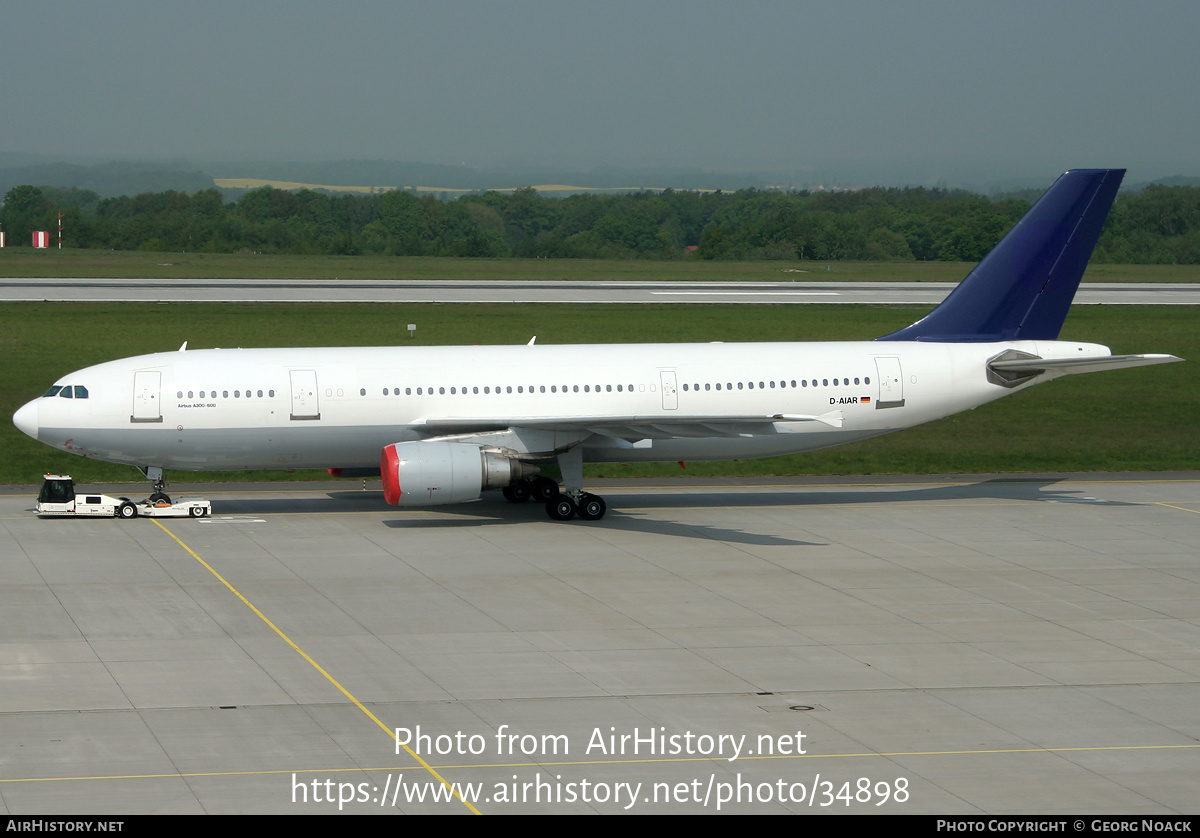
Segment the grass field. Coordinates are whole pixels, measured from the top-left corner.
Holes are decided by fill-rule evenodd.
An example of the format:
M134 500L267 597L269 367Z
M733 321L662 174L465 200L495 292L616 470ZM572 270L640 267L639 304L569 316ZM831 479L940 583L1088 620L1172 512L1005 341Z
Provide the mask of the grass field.
M322 345L521 344L536 334L539 344L604 342L870 339L916 320L925 310L911 307L839 306L697 306L443 305L18 303L0 305L0 414L1 483L33 483L47 470L62 470L85 482L126 481L134 471L57 452L22 435L10 422L11 413L67 372L110 359L176 349L186 339L190 348ZM682 473L678 465L590 466L589 476L847 474L1200 469L1200 364L1200 311L1190 307L1085 306L1071 311L1062 339L1105 343L1116 353L1166 352L1193 362L1068 377L954 417L889 436L811 454L752 461L690 464ZM174 479L276 479L286 473L174 473ZM403 326L417 322L419 339L411 342ZM325 472L287 474L292 479L325 478Z
M959 282L974 265L946 262L810 262L790 261L620 260L464 259L422 257L273 255L134 252L58 249L38 251L25 247L0 248L0 277L259 278L529 280L748 281L924 281ZM1094 265L1085 274L1086 282L1200 282L1200 266L1154 265Z

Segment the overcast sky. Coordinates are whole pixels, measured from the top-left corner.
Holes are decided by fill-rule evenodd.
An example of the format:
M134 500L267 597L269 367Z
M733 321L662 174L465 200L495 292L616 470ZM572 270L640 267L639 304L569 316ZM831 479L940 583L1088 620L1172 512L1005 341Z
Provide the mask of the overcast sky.
M1074 166L1128 166L1131 180L1174 174L1200 175L1200 4L1197 0L1048 2L894 0L890 2L707 2L703 0L563 0L264 2L77 1L4 4L0 20L0 151L66 156L220 159L388 159L494 167L502 165L627 166L666 165L822 173L983 168L982 176L1036 176Z

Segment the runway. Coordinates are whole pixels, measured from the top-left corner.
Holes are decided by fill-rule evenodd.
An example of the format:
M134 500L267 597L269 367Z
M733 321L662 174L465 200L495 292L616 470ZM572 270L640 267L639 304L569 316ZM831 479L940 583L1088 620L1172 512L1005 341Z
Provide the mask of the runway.
M475 504L416 511L386 507L374 482L208 487L215 517L204 520L37 519L30 511L35 487L6 487L0 499L0 807L6 814L422 812L691 813L1196 814L1200 766L1200 473L1162 475L976 476L750 480L596 481L611 510L600 523L552 523L540 508L491 497ZM444 790L439 777L465 797L433 802ZM394 728L403 728L411 751L396 747Z
M426 303L531 303L626 304L657 303L758 304L817 304L821 303L936 306L955 287L955 283L735 282L498 281L247 279L46 279L0 278L0 301L307 302ZM1200 283L1083 283L1074 300L1077 305L1200 305Z

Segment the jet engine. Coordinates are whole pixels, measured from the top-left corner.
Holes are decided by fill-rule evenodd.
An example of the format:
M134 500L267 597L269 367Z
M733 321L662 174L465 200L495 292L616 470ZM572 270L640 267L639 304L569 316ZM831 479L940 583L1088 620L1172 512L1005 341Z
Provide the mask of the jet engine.
M536 467L525 464L509 453L468 443L414 441L391 444L383 448L381 456L381 473L385 499L389 504L403 506L428 506L477 500L485 489L502 488L538 472Z

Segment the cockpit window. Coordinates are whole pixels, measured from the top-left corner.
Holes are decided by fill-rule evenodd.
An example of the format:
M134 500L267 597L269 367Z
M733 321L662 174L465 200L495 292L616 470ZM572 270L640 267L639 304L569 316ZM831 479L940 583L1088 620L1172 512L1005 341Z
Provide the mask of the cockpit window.
M72 399L86 399L90 396L87 389L84 385L54 385L47 390L42 397L52 397L57 396L61 398Z

